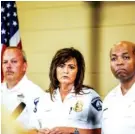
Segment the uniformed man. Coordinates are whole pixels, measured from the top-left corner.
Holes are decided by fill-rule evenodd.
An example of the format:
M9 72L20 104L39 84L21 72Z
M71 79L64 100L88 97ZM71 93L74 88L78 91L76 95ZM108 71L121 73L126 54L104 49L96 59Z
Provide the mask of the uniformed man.
M110 52L110 64L112 72L117 79L119 79L120 83L120 84L111 91L105 98L103 104L103 113L102 128L103 134L135 134L135 43L130 42L126 41L121 41L113 46Z
M27 66L27 62L26 57L23 51L16 47L7 47L3 55L2 62L2 66L4 77L4 82L3 82L1 87L2 97L2 104L8 112L12 115L14 115L15 120L16 120L25 128L29 128L29 118L30 114L38 112L37 111L37 107L39 100L40 102L40 98L44 93L44 91L38 86L28 79L26 75ZM8 127L8 122L7 125Z

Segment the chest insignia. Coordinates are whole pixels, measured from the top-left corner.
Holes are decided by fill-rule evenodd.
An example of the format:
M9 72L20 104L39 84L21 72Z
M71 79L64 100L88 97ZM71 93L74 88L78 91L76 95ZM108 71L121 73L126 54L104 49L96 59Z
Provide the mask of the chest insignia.
M83 109L83 103L80 99L79 102L78 100L73 108L73 110L77 112L81 112Z

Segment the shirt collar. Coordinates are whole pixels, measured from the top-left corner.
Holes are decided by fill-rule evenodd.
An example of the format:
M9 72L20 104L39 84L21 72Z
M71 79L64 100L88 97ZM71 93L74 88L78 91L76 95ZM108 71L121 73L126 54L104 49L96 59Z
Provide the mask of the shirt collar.
M120 84L116 87L117 93L116 91L117 95L129 98L133 99L131 98L134 98L135 99L134 95L135 97L135 83L134 83L127 93L123 96L122 93L121 88L121 84Z
M25 85L27 84L25 83L27 79L28 80L27 76L25 74L20 81L11 89L8 89L7 86L6 82L3 83L4 88L9 92L21 91L19 90L23 89L21 87Z
M135 82L126 94L125 93L126 97L130 98L134 98L135 101Z
M54 91L53 95L54 93L54 99L58 99L57 100L61 98L60 91L60 89L58 88ZM71 98L69 97L75 96L74 85L71 90L66 97L67 98Z

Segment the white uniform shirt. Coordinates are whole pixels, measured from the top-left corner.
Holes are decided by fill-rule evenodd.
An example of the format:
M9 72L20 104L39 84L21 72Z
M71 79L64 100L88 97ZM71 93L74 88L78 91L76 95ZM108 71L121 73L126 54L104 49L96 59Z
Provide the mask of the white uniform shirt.
M22 102L23 102L27 105L26 106L22 112L17 118L16 120L20 122L24 128L29 128L29 120L30 114L35 113L36 113L37 105L41 96L44 95L44 91L38 86L32 82L33 81L28 80L26 76L25 75L22 79L14 88L10 89L7 88L6 83L2 83L1 88L2 95L2 99L1 101L2 105L10 112L8 113L12 113L18 105Z
M130 90L123 96L119 85L106 96L103 103L103 115L102 128L103 134L135 134L135 83L134 83Z
M45 95L48 95L48 100L47 98L46 100L47 96L41 99L38 105L37 113L37 122L32 121L33 125L33 127L38 129L41 128L51 128L60 126L71 127L82 128L86 129L90 129L101 128L101 124L102 108L102 104L101 100L99 96L94 90L90 89L86 89L82 90L87 94L79 95L74 95L76 94L72 92L74 91L72 88L72 90L66 97L63 102L62 102L59 90L58 88L55 92L55 96L54 101L51 101L49 92L48 94Z

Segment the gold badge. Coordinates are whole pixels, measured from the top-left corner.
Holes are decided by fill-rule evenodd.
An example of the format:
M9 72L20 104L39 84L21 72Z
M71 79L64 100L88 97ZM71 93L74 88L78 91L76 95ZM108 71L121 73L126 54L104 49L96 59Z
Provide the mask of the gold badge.
M73 110L77 112L81 112L83 109L83 103L80 99L79 102L78 100L73 108Z

